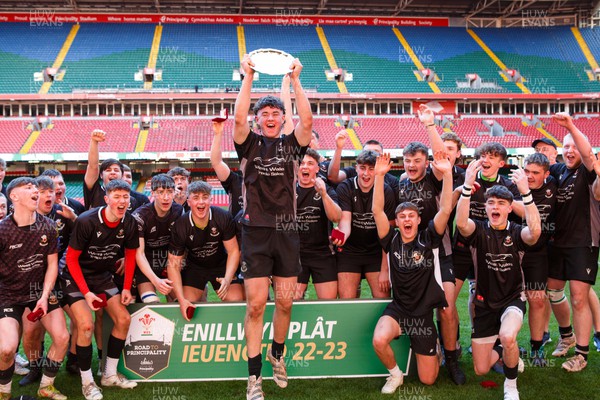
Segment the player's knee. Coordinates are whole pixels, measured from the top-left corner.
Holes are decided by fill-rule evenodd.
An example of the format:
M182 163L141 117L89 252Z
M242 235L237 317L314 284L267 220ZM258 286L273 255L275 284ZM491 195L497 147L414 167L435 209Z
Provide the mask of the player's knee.
M247 318L252 319L256 319L261 318L264 313L264 311L266 306L265 304L253 302L254 303L249 303L247 306L246 315L247 313Z
M374 348L378 350L380 350L384 348L389 345L390 341L385 335L382 335L376 332L373 337L372 343Z
M3 363L7 364L11 363L14 359L15 354L16 352L16 348L7 344L0 344L0 359Z
M504 349L511 349L515 347L517 342L516 341L516 337L512 333L500 332L499 337L501 343Z
M66 350L68 348L69 344L70 337L69 332L65 329L64 329L57 333L56 333L52 339L54 345L58 347L58 348L62 350Z
M549 300L552 305L557 305L562 303L567 300L566 299L564 292L564 288L562 289L547 289L546 294L547 292L548 298Z
M128 329L130 324L131 320L130 314L127 312L121 312L117 317L115 323L116 326L121 329Z
M427 385L429 386L434 384L437 378L437 374L427 373L429 374L424 374L423 376L419 375L419 379L422 384Z
M481 376L485 375L489 372L490 368L488 367L486 368L474 363L474 371L477 376Z
M528 301L530 309L530 313L543 312L545 308L546 303L546 299L544 294L540 291L537 291L532 294L528 296Z

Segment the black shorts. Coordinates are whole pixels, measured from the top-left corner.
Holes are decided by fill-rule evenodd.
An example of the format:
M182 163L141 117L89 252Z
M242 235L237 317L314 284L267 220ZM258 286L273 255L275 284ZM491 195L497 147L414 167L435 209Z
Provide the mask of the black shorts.
M586 247L566 248L550 245L549 250L549 266L548 277L559 280L566 281L575 280L594 285L598 269L598 263L599 247Z
M296 277L301 273L301 269L299 251L300 243L297 231L283 231L273 228L255 227L251 227L244 225L242 229L242 260L241 271L244 279L275 276L278 277Z
M435 325L433 321L433 311L428 315L413 317L403 314L394 301L391 301L383 312L383 316L389 316L399 323L402 334L406 334L410 339L412 349L418 354L430 356L434 356L438 353L436 351L438 336Z
M87 284L90 291L95 294L105 293L107 300L119 294L119 290L113 280L112 274L108 272L99 274L84 276L86 284ZM75 303L81 300L85 300L84 296L75 282L69 273L67 268L65 269L59 278L61 282L61 288L64 298L64 304L71 306Z
M135 279L136 285L140 284L141 283L151 283L150 279L147 278L145 274L141 271L139 267L136 266L135 273ZM167 269L164 267L159 267L157 268L152 268L152 270L156 276L160 279L163 279L167 278Z
M545 291L547 286L548 270L548 252L546 247L541 249L532 251L526 251L523 257L521 264L525 280L526 290L531 291Z
M208 269L193 265L188 264L181 271L182 286L186 286L193 287L200 290L204 290L209 281L216 292L220 288L220 284L217 280L217 278L224 278L226 269L225 267Z
M517 298L506 306L498 310L492 310L475 305L475 315L473 320L472 339L482 338L486 338L498 335L499 333L502 318L507 309L517 309L521 311L523 316L526 314L526 302L519 298Z
M322 283L326 282L337 281L337 275L336 258L334 254L326 251L321 254L313 253L301 253L300 256L302 271L298 278L298 283L307 284L311 275L313 283Z
M453 259L452 255L443 255L439 255L442 282L450 282L455 284L454 268L453 263Z
M0 306L0 319L5 318L12 318L18 321L21 326L22 323L22 318L26 317L25 313L29 314L36 306L37 300L24 304L16 305ZM49 297L48 302L47 313L46 315L55 310L60 308L59 302L56 293L52 293ZM27 312L26 309L30 309Z
M367 273L378 272L381 270L382 256L381 251L374 255L364 255L350 254L343 251L336 253L337 273L358 273L363 274Z
M454 278L463 281L470 279L474 279L474 267L471 250L469 245L465 243L461 236L457 234L456 240L452 249L452 260L453 264Z

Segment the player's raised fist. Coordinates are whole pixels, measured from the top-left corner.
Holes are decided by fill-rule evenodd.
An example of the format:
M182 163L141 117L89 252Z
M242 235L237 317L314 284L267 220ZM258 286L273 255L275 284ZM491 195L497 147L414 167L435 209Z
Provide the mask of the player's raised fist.
M106 140L106 134L104 131L97 129L96 129L92 132L91 137L91 139L96 142L102 142Z

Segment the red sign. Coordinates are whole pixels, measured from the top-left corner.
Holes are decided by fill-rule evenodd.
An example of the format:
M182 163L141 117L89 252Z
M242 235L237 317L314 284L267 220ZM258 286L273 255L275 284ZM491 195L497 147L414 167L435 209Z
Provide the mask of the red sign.
M124 23L177 24L273 24L286 26L328 25L377 26L398 26L446 27L450 25L448 18L438 18L366 17L358 17L302 15L301 10L297 9L276 15L234 15L182 14L108 14L74 13L57 13L51 10L35 10L28 13L0 13L0 22L26 22L34 26L45 26L60 25L64 23Z

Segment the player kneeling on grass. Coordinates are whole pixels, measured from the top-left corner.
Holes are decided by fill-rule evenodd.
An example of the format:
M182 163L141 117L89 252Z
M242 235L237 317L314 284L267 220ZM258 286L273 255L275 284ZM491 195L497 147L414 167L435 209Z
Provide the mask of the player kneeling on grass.
M105 307L114 324L108 343L107 356L101 382L102 386L117 386L121 388L134 388L137 384L128 380L116 371L120 354L123 349L130 322L130 315L125 307L132 299L130 290L134 275L136 251L139 245L138 228L134 217L127 213L130 197L130 186L122 180L112 180L106 186L105 206L94 208L84 213L77 218L67 251L67 265L61 276L61 286L73 315L77 329L77 353L82 381L82 390L86 400L99 400L103 398L100 390L95 384L91 370L92 354L91 340L94 327L92 319L92 312ZM123 290L119 292L113 280L112 268L121 257L125 257L125 278Z
M437 356L437 333L433 319L433 309L447 306L442 284L439 257L439 250L452 208L452 167L444 152L437 152L434 157L434 165L443 176L443 185L440 200L440 209L424 230L419 231L420 216L417 206L410 202L401 203L395 210L395 221L399 231L391 227L384 209L384 177L391 167L389 154L378 156L375 168L375 179L372 210L380 243L388 255L390 277L393 296L393 301L387 306L374 331L373 345L378 356L391 375L382 389L383 394L392 394L403 382L403 372L398 367L390 342L404 333L410 337L411 345L417 355L417 364L419 379L423 384L430 385L434 383L439 371L439 360Z
M506 187L499 185L491 187L485 194L485 209L488 221L475 221L469 218L469 206L471 193L477 174L481 169L482 160L476 160L471 163L466 171L465 180L456 213L456 226L460 233L475 250L474 258L476 270L475 315L473 323L472 343L474 370L477 375L485 375L499 359L503 360L505 377L504 400L518 400L517 379L520 361L518 345L516 339L523 322L525 310L525 286L521 264L522 258L527 247L536 244L541 234L541 225L539 212L534 203L524 171L520 169L513 172L512 179L522 196L527 228L508 221L508 216L512 210L513 195Z
M220 299L226 301L240 300L229 296L229 289L238 266L240 253L236 237L236 230L233 218L228 212L218 207L211 206L211 185L203 181L196 181L189 185L187 194L190 211L179 218L173 226L169 248L168 263L168 275L172 283L174 295L179 303L183 317L189 321L193 315L193 303L201 300L208 282L210 282ZM184 263L183 258L187 251L187 257Z
M175 184L173 179L165 174L160 174L153 177L151 181L151 188L154 201L144 205L134 211L133 215L138 222L140 246L137 250L136 260L139 268L135 273L137 286L142 302L147 303L158 303L159 299L154 289L167 296L172 288L169 280L165 279L168 255L168 249L171 236L171 230L175 222L183 213L183 207L173 201L175 192Z
M44 372L37 395L41 397L62 400L68 398L54 388L53 383L67 349L69 337L63 312L59 307L57 298L52 292L58 272L58 234L55 223L46 217L36 212L39 199L39 192L32 178L23 177L14 180L7 186L7 194L14 207L14 213L0 221L0 400L8 400L11 396L11 382L14 369L15 354L19 346L20 330L22 324L25 341L32 332L40 331L36 325L41 324L53 340L44 363ZM31 314L30 318L21 318Z

